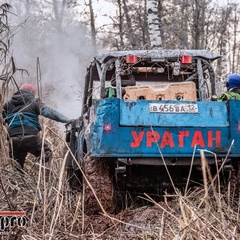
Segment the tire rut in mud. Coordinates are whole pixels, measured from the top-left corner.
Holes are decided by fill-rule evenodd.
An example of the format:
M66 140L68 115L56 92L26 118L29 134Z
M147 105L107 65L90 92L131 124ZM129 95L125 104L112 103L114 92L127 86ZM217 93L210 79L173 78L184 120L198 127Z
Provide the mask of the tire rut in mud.
M95 192L102 206L106 212L110 213L114 213L115 209L114 198L114 192L113 170L109 161L109 160L98 158L94 158L88 155L84 159L84 171L85 175ZM85 191L84 198L85 213L88 215L100 214L98 213L103 211L102 210L92 190L85 180L83 182Z

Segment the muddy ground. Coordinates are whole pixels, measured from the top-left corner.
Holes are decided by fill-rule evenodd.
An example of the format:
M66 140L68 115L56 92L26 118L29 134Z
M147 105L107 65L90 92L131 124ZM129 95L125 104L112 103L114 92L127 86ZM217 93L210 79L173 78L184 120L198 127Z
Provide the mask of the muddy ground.
M101 212L94 215L88 215L84 213L84 203L82 193L73 193L69 191L68 186L63 185L61 190L58 192L58 181L54 179L45 182L40 182L39 189L36 184L36 176L30 175L29 177L15 181L13 177L9 178L7 188L5 184L6 197L1 190L1 207L3 211L9 209L8 203L11 203L12 209L25 211L28 218L28 225L25 227L18 227L12 230L23 239L124 239L239 239L240 233L238 207L227 195L221 195L215 196L211 190L207 195L201 188L194 191L185 196L180 194L168 197L172 200L169 201L167 195L164 202L153 202L141 206L133 205L115 215L113 214L105 215ZM8 239L20 239L12 237Z
M112 213L108 214L101 210L97 213L91 214L85 211L85 199L86 197L82 191L73 191L69 188L66 171L64 171L65 161L63 153L55 148L53 160L42 167L33 157L28 156L24 170L25 174L20 174L14 167L14 162L10 159L6 157L1 161L0 170L0 211L25 211L28 221L26 226L15 226L11 228L6 228L5 232L14 234L5 235L0 239L25 239L27 240L44 239L48 240L55 239L131 239L197 239L240 239L239 210L239 203L232 193L234 192L231 186L220 192L217 184L213 187L210 181L200 186L191 189L185 194L176 189L176 191L171 193L166 192L161 196L163 201L156 201L147 195L141 195L141 203L132 200L130 205L120 212L116 214ZM59 142L55 139L55 146L60 146ZM235 188L235 192L240 190Z

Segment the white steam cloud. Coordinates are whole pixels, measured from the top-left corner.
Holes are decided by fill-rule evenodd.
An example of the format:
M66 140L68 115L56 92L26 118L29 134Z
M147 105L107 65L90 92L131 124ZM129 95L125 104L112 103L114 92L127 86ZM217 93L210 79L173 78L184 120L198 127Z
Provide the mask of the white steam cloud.
M13 40L13 54L17 67L28 71L29 75L25 74L18 76L16 80L19 85L24 82L28 82L35 85L37 88L37 59L39 59L41 72L42 99L46 104L64 114L70 118L75 118L80 117L84 82L87 67L93 58L93 55L89 38L86 35L86 29L78 23L78 26L71 25L65 26L63 30L59 30L55 20L46 22L44 24L39 24L34 16L30 16L27 21L24 28L20 28Z

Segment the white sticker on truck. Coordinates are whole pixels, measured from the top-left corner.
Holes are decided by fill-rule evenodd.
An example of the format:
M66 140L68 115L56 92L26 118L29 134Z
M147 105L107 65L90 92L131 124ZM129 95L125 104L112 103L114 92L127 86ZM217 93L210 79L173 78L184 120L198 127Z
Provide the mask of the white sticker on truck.
M165 104L159 103L149 103L149 110L150 112L163 113L198 113L198 105L196 104L191 104L185 103L179 104L175 104L163 103Z

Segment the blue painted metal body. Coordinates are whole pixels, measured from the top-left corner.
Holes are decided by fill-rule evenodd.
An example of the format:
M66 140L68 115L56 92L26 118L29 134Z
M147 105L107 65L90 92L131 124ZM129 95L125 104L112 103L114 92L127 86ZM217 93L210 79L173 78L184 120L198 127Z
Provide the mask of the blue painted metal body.
M149 103L160 102L153 100L147 100L127 101L116 98L108 98L94 103L89 110L93 113L89 115L88 123L79 137L78 147L82 148L84 139L87 144L87 148L91 155L97 157L112 157L116 158L143 157L160 157L160 152L165 157L192 157L196 145L196 151L195 156L199 156L199 149L205 149L214 153L221 157L225 157L234 139L234 143L230 153L230 157L240 157L240 132L238 128L240 119L239 115L240 111L240 101L236 100L231 100L227 102L207 101L186 102L178 101L161 101L161 103L194 103L198 105L198 113L154 113L149 111ZM107 123L110 128L104 128ZM206 152L206 155L211 155L211 153Z

